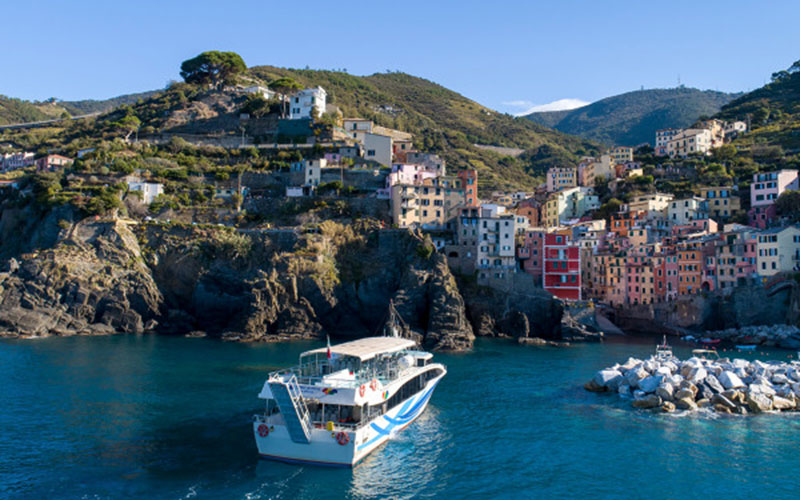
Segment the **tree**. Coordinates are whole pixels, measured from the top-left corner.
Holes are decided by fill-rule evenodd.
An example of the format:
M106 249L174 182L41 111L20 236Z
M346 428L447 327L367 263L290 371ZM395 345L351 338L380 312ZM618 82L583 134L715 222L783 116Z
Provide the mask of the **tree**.
M776 201L776 210L779 215L788 217L793 221L800 221L800 191L794 190L787 190L780 195Z
M283 104L281 111L281 117L285 119L287 96L303 88L303 86L290 77L281 77L269 83L268 86L271 90L281 94L281 100Z
M248 68L241 57L234 52L207 51L202 53L195 57L184 61L181 65L180 75L187 83L206 84L218 87L221 83L229 83L233 81L234 77L244 72Z

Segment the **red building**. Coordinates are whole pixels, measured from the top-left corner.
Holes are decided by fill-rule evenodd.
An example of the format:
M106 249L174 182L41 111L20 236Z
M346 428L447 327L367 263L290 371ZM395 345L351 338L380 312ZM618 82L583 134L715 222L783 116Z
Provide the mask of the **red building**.
M478 197L478 182L477 171L473 169L463 170L458 171L457 176L461 179L464 192L465 202L466 206L473 207L478 206L479 202Z
M555 296L567 300L581 300L581 274L580 251L578 244L571 242L569 237L562 234L550 233L545 235L544 248L543 275L543 287Z

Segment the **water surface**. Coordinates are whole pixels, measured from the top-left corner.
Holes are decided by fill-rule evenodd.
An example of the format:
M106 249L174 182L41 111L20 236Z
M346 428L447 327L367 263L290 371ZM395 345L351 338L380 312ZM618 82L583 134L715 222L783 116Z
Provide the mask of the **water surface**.
M262 406L256 396L268 371L293 364L301 351L320 345L312 343L245 345L208 340L145 336L113 336L1 341L0 350L0 498L57 498L78 499L161 498L306 499L349 498L648 498L744 497L797 498L796 475L800 418L794 414L730 417L664 415L635 410L617 396L590 394L581 388L596 370L634 356L647 356L653 351L654 339L628 339L563 348L526 348L502 341L479 341L471 354L437 355L450 372L439 385L425 415L353 470L298 466L258 460L249 420ZM785 360L787 351L740 355ZM690 347L678 348L675 353L687 357Z

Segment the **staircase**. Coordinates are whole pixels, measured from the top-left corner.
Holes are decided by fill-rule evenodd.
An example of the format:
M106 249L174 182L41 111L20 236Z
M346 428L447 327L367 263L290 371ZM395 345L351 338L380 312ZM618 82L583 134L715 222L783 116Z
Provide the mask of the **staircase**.
M303 399L297 380L296 376L292 375L288 381L284 381L280 376L271 377L269 381L269 385L275 400L286 423L287 430L293 442L308 444L311 440L311 423L308 410Z

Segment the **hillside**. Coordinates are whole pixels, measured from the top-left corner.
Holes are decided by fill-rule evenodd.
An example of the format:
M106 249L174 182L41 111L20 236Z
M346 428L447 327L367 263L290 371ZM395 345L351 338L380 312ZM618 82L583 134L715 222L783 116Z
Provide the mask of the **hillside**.
M55 105L48 103L34 103L32 102L0 95L0 125L31 122L47 120L59 117L65 110Z
M70 115L75 116L84 115L94 113L103 113L124 105L130 105L142 100L148 99L161 91L147 91L143 92L122 95L114 97L108 99L98 100L91 99L75 101L59 101L58 104L66 110Z
M784 151L776 150L766 152L773 156L779 156L785 153L800 153L800 61L796 61L788 70L775 73L772 82L758 89L739 97L723 107L717 116L722 119L742 119L749 116L751 121L751 132L736 140L735 143L739 149L752 149L753 145L763 150L767 147L780 148Z
M139 93L123 95L103 100L97 100L63 101L51 100L40 102L34 102L0 95L0 125L35 122L60 118L68 116L78 116L96 113L102 113L110 111L120 106L133 104L140 100L150 98L160 91L148 91Z
M610 145L635 145L653 142L655 130L672 127L688 127L700 117L713 115L737 95L713 91L679 87L670 89L653 89L630 92L600 100L586 106L569 111L535 113L525 116L530 120L553 128L562 132Z
M380 125L414 133L416 147L441 154L455 167L472 165L482 174L481 187L486 189L522 187L527 188L535 184L534 177L541 176L550 166L574 160L597 149L595 144L551 130L527 120L495 112L459 94L427 80L402 73L383 73L362 77L331 71L297 70L260 66L249 69L254 77L267 81L280 77L291 77L305 86L321 85L328 93L329 103L338 106L345 116L357 116L371 119ZM473 144L480 144L525 149L534 160L516 159L476 148Z

